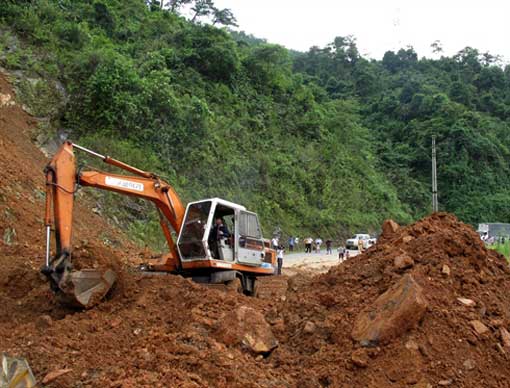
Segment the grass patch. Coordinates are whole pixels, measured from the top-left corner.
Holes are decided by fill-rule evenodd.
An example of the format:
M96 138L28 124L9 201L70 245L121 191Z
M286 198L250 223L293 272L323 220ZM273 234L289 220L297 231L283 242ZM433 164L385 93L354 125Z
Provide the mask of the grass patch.
M507 241L503 243L497 243L490 245L489 244L489 248L495 250L499 253L503 255L504 255L508 262L509 260L510 262L510 241Z

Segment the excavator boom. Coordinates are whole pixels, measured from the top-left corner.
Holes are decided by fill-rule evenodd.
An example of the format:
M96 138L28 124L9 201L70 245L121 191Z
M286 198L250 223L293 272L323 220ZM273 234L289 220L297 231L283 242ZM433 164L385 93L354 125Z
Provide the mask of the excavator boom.
M141 170L109 157L97 153L67 141L60 148L45 169L46 179L46 208L45 219L47 247L45 264L41 272L49 278L51 287L63 302L80 307L88 308L98 303L108 292L116 280L116 274L111 270L99 270L89 269L78 271L74 270L71 256L72 250L72 229L74 197L78 185L89 186L142 198L154 202L160 214L160 223L170 250L169 254L164 257L162 268L169 271L177 269L180 263L177 249L173 240L170 227L179 234L185 210L179 198L171 186L152 173ZM80 150L101 159L107 163L136 175L127 176L96 171L85 171L77 174L74 149ZM52 227L55 233L55 255L51 258L50 249Z

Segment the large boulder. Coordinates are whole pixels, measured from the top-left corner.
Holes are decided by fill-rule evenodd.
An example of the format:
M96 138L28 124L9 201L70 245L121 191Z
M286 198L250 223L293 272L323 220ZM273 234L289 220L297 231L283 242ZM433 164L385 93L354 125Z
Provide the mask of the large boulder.
M414 265L414 260L408 255L404 253L404 254L399 255L394 258L394 266L397 270L401 271L410 268Z
M383 221L382 228L382 233L380 237L386 239L388 239L394 236L400 228L400 226L394 221L390 219Z
M374 303L359 314L356 319L354 325L351 335L354 340L359 341L362 346L375 346L386 342L401 335L418 324L425 314L428 305L421 288L410 274L407 274L385 292L376 299Z
M218 321L214 331L215 337L228 346L240 346L255 354L267 355L278 346L278 342L274 336L270 326L265 319L262 313L252 308L245 306L240 307L228 313Z

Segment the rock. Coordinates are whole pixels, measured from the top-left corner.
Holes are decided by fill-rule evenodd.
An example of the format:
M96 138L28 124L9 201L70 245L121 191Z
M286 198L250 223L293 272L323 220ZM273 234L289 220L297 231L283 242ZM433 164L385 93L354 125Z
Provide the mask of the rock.
M405 243L407 243L413 240L415 238L412 236L406 235L408 236L404 236L402 239L402 242Z
M470 299L466 298L465 298L460 297L456 299L462 304L469 307L472 307L476 305L476 302Z
M444 380L440 380L438 383L439 386L448 386L452 384L453 382L453 380L451 379L446 379Z
M490 322L491 325L495 327L500 327L504 325L504 321L501 319L491 319Z
M314 333L316 329L316 325L312 322L311 321L307 321L304 326L303 329L304 332L308 334L310 334Z
M390 219L383 221L382 228L382 233L381 237L386 238L391 238L400 228L400 226L394 221Z
M442 267L442 274L447 275L445 276L450 276L451 270L450 272L450 267L448 265L444 264Z
M411 267L414 265L414 261L410 256L406 254L402 254L394 258L394 264L395 268L399 270L403 270Z
M0 93L0 107L7 107L16 105L14 100L10 94L6 94Z
M432 384L430 384L427 380L423 379L416 384L413 388L433 388Z
M250 307L242 306L224 315L223 319L219 319L213 333L219 341L223 342L226 346L235 346L239 345L247 349L254 354L260 354L267 355L279 345L272 332L271 327L264 317L262 313Z
M470 321L470 323L473 328L478 335L481 335L485 333L489 330L481 321L477 320L474 320Z
M501 339L503 343L504 348L505 348L508 350L510 350L510 334L505 327L500 327L500 331Z
M366 368L368 365L369 357L366 351L366 349L360 348L352 352L351 356L351 360L353 364L360 368Z
M50 327L53 323L53 322L52 318L48 315L40 315L36 320L35 324L37 328L42 329L46 329Z
M123 321L120 317L116 317L118 318L114 318L110 323L110 326L113 328L115 328L121 325Z
M476 365L475 363L472 359L468 359L464 361L463 365L466 370L470 371L474 369Z
M373 346L399 336L416 326L423 317L426 311L428 304L423 295L422 288L417 284L412 275L407 274L374 301L371 306L362 311L356 318L351 335L354 340L358 341L364 346Z
M72 369L59 369L48 373L43 379L42 382L42 384L47 384L68 373L72 371Z
M3 242L7 245L12 245L17 235L16 232L17 231L13 228L7 227L4 231L3 238Z
M415 351L419 350L419 345L413 340L409 340L405 343L405 347L409 350L415 350Z
M300 274L300 273L290 277L287 282L287 290L296 292L297 291L307 284L311 278L311 276L307 274Z

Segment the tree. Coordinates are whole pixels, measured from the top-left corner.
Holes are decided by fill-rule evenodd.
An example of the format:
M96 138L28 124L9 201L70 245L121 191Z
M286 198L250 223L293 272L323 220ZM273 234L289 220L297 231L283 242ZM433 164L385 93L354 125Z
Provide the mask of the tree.
M213 13L213 25L220 24L226 26L233 26L237 27L238 25L236 19L233 14L231 10L226 8L221 10L216 8L214 8Z
M442 43L438 40L436 40L429 46L432 48L432 52L435 54L438 54L443 53L444 49L443 51Z
M187 5L192 3L192 0L170 0L164 4L166 5L164 6L168 7L169 11L174 13L178 11L182 6Z
M100 2L94 3L94 16L96 24L102 28L110 35L113 33L115 25L113 17L109 10L108 6Z
M194 13L192 19L191 17L191 22L195 22L197 18L203 17L204 16L208 16L214 13L215 8L212 0L196 0L194 5L191 9Z

